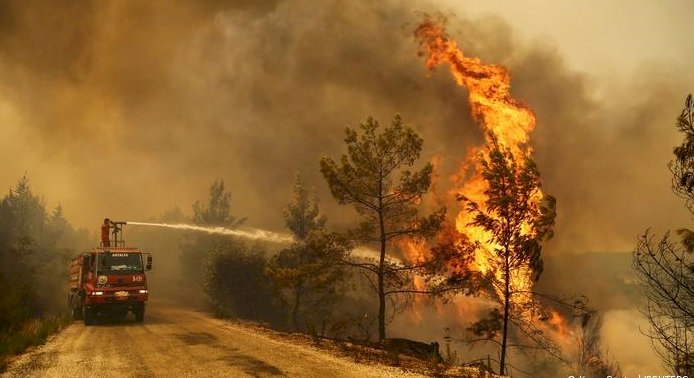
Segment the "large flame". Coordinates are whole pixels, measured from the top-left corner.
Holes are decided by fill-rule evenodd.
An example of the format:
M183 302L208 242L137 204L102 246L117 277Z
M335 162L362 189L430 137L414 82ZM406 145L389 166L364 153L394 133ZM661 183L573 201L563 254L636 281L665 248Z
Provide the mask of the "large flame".
M469 94L469 105L474 119L484 134L486 146L491 146L493 137L499 146L510 151L516 161L522 161L532 157L533 151L530 142L530 134L536 126L535 116L531 109L511 96L509 70L504 66L484 63L478 58L465 56L456 43L447 36L442 26L431 20L426 20L416 29L415 34L420 41L420 54L426 57L426 65L431 70L440 65L448 65L457 84L466 88ZM510 281L511 291L527 293L510 297L517 311L551 339L557 341L561 350L566 351L572 348L573 332L565 317L553 309L532 309L534 300L530 295L534 282L532 269L526 265L511 271ZM493 274L503 283L503 272L494 253L498 246L492 242L492 235L482 228L472 225L474 214L463 209L456 217L455 224L456 235L442 235L446 239L455 243L465 239L480 246L476 251L471 265L466 268L476 270L483 274ZM469 148L466 154L466 160L452 178L454 185L453 193L462 195L478 204L482 211L486 210L488 184L482 175L481 158L488 159L488 150L482 145ZM426 254L424 245L410 242L405 250L412 261L420 261ZM538 186L530 200L537 203L543 199L544 195ZM524 224L520 230L526 234L534 232L529 224ZM466 311L465 301L458 301L459 311ZM501 287L496 287L496 294L502 299L503 292ZM435 163L440 163L438 156Z
M530 133L535 127L535 117L533 112L526 106L513 98L510 93L510 74L505 66L484 63L478 58L464 56L456 42L448 38L442 26L428 19L417 28L415 34L420 40L420 54L426 56L427 68L432 69L438 65L447 64L457 84L466 88L469 93L469 103L474 119L482 130L489 146L492 137L496 139L500 147L510 150L516 160L521 161L531 156ZM491 234L479 227L470 225L475 214L462 210L456 217L456 230L470 240L481 245L474 258L474 268L485 274L490 272L502 279L503 271L494 265L493 251L497 248L491 241ZM487 183L482 176L479 157L488 153L484 146L470 148L467 155L467 163L463 164L457 177L463 179L455 191L480 205L481 209L485 209ZM533 282L530 267L523 267L511 272L511 291L530 291ZM526 295L513 298L515 303L519 304L530 300ZM539 187L532 201L540 201L543 196ZM531 232L531 226L525 225L524 232ZM501 295L499 287L497 294Z

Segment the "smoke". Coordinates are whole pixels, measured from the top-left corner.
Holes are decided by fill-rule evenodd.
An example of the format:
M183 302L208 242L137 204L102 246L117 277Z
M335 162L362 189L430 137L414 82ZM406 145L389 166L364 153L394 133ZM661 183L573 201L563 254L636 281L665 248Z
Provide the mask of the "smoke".
M453 84L444 69L429 75L416 55L417 47L411 32L422 11L437 12L435 4L399 2L314 2L302 0L255 2L143 2L44 4L8 1L1 4L0 32L0 121L5 137L0 144L5 168L0 175L0 182L10 186L25 170L50 203L62 202L69 217L83 227L106 215L122 218L145 218L175 206L191 205L215 178L224 178L238 204L234 209L257 227L281 229L280 209L286 203L293 174L298 170L318 189L324 209L338 226L351 220L332 200L316 168L322 154L334 156L342 152L342 129L373 115L385 123L398 111L425 137L425 160L437 154L445 156L441 169L442 183L464 157L465 148L480 141L481 135L469 118L465 93ZM499 19L470 20L451 14L449 28L469 54L511 66L515 95L530 104L539 117L535 137L537 158L547 191L560 199L555 249L560 252L630 249L634 235L647 225L663 228L688 220L669 192L665 165L677 137L671 125L690 77L681 73L681 83L664 82L652 67L618 89L601 87L602 100L587 76L569 70L551 43L525 44L514 39L509 26Z
M637 310L631 309L626 310L613 310L605 313L601 336L605 341L607 345L612 347L605 351L616 361L620 361L624 372L627 373L667 371L667 369L663 369L662 364L658 357L651 347L650 340L640 332L647 329L650 325ZM619 346L629 345L629 347L621 347Z
M423 161L442 155L438 184L445 196L449 176L465 158L466 147L480 143L483 137L470 118L466 95L442 68L429 75L420 57L412 31L424 12L436 13L442 10L437 2L389 1L186 1L50 2L7 0L0 3L0 184L10 187L25 171L50 206L61 202L69 219L80 226L96 227L104 216L120 219L147 219L177 205L184 209L203 196L213 179L222 178L233 197L232 210L254 227L278 231L283 228L282 210L289 199L294 173L298 171L316 188L331 227L344 228L354 220L353 213L335 203L318 171L319 156L343 154L343 129L372 115L385 124L398 112L425 138ZM686 225L690 217L670 192L666 164L679 137L672 125L686 93L694 87L691 73L674 65L653 63L610 83L598 82L589 74L572 71L550 40L521 41L500 18L467 19L463 14L448 14L449 30L467 54L510 66L514 96L529 104L538 116L533 138L545 192L558 198L556 237L544 251L558 257L546 263L546 275L566 268L560 255L590 251L630 251L636 235L649 225L658 230ZM604 291L589 285L578 290L603 301ZM572 285L561 280L547 284L561 290ZM589 281L598 283L600 272Z
M85 226L106 214L121 218L144 218L177 204L186 206L200 196L215 177L224 178L239 204L236 211L261 228L281 228L281 207L286 203L294 172L299 171L319 189L327 213L339 214L317 172L318 159L324 154L336 154L342 150L343 127L356 124L371 113L386 123L394 113L413 109L403 114L432 140L429 155L463 145L466 138L476 138L474 130L459 127L468 112L464 107L450 107L447 101L465 98L442 82L429 80L419 65L408 24L417 19L411 8L394 4L339 2L320 5L307 1L287 1L257 9L253 7L178 4L162 10L157 4L133 2L86 7L37 9L6 3L3 49L14 56L4 56L0 64L5 90L0 101L12 117L7 127L20 146L32 144L31 151L19 151L6 139L7 153L19 159L1 180L8 183L26 169L39 187L53 188L47 196L51 202L63 202L70 218ZM58 30L49 29L64 19L79 19L78 24L62 24ZM434 143L433 135L450 134Z

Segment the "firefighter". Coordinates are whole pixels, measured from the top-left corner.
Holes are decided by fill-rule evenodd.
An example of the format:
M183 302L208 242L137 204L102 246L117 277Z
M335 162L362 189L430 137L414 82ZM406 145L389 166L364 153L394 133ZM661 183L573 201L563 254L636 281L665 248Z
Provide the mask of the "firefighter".
M105 247L110 247L110 242L109 237L111 224L110 219L106 218L105 218L103 223L101 227L101 234L102 246Z

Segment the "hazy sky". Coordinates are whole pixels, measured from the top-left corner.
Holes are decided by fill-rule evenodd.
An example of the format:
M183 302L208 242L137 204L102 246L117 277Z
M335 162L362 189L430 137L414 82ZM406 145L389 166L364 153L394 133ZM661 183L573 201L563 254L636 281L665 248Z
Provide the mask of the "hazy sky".
M579 1L535 0L520 1L498 0L479 1L471 0L439 0L445 5L474 17L489 16L499 16L507 20L519 38L530 39L552 40L571 67L600 75L618 73L622 71L630 72L645 63L667 63L686 68L694 57L694 48L689 31L691 24L691 13L694 9L694 4L687 0L640 0L628 1L624 0L610 1L591 0Z
M691 219L670 191L666 165L679 138L672 124L694 82L688 66L694 51L687 39L687 18L694 6L685 1L556 1L340 1L274 0L46 3L0 0L0 188L7 190L25 173L50 208L61 203L73 224L95 228L104 217L134 221L157 216L176 205L188 214L195 199L204 198L212 180L223 178L232 194L235 214L248 217L251 226L282 230L281 208L287 203L294 173L301 172L318 191L332 225L344 225L349 219L349 211L336 205L318 171L319 157L343 153L342 129L373 115L385 123L397 112L417 128L425 140L424 160L443 155L442 182L454 172L467 147L480 141L479 131L469 117L465 90L456 87L444 68L428 74L411 33L422 12L447 14L449 31L467 53L511 67L513 93L536 111L539 122L533 137L546 191L558 197L557 237L548 251L629 251L637 234L650 225L662 230L681 226Z

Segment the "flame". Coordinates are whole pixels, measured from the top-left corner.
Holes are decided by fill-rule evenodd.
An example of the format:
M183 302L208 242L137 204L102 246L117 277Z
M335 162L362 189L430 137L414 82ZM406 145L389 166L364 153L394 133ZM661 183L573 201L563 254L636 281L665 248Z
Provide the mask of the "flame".
M549 309L549 313L546 322L541 323L541 328L551 339L555 341L563 352L569 354L569 355L573 353L576 347L576 336L573 328L567 321L566 317L562 316L559 312L553 309Z
M420 239L404 239L400 241L400 247L404 254L412 263L417 264L426 261L427 255L425 241ZM414 320L418 323L422 322L423 318L422 309L426 306L423 306L425 299L421 296L414 296L412 310L410 313ZM426 283L422 277L416 274L413 278L413 285L415 290L419 290L426 291Z
M488 151L484 146L491 145L494 139L501 148L508 150L517 162L532 158L533 150L529 140L536 123L535 115L531 109L511 96L511 77L507 68L500 65L483 63L479 58L465 56L456 43L447 36L443 28L432 20L426 20L416 29L415 34L420 39L420 55L426 56L426 65L431 70L440 65L448 65L454 79L458 85L466 88L469 94L468 100L473 118L485 136L485 145L469 147L466 153L465 161L451 178L454 185L453 193L462 195L478 204L482 212L486 210L488 184L482 175L481 159L488 159ZM460 243L465 239L480 246L476 250L471 263L467 267L451 266L451 270L472 269L484 274L493 274L503 283L503 272L494 251L500 247L492 241L492 235L483 228L472 225L474 214L462 209L455 218L455 230L446 230L439 236L453 243ZM511 296L517 311L541 331L557 342L564 352L575 347L572 342L574 335L573 328L560 313L550 308L547 312L534 306L535 302L531 294ZM526 264L510 272L510 284L512 292L531 293L534 282L532 269ZM410 242L404 250L411 261L420 261L427 253L423 244ZM454 302L460 313L469 316L473 312L479 312L480 306L470 306L470 299L455 298ZM538 203L545 197L538 186L529 201ZM527 235L534 231L530 224L523 224L520 231ZM496 287L496 295L502 298L502 288ZM436 167L440 166L440 157L436 157ZM538 310L545 314L538 317Z
M534 114L529 108L512 97L510 93L510 75L508 69L501 65L483 63L479 58L465 56L455 41L449 39L442 27L431 20L426 20L416 29L415 34L420 39L420 55L426 56L426 65L431 71L438 65L447 64L457 84L466 88L469 93L469 104L474 119L484 133L487 146L495 137L500 147L509 150L518 162L531 157L530 134L536 123ZM473 268L484 274L492 273L503 281L503 271L495 266L494 251L498 246L491 242L492 236L489 232L479 227L471 225L474 214L463 210L457 215L455 223L458 232L481 246L474 257ZM453 176L460 184L455 191L480 205L483 212L485 208L487 183L482 176L480 157L487 158L488 152L481 145L468 150L466 163L462 164L459 173ZM511 287L513 291L530 291L533 283L531 270L527 265L511 272ZM513 299L516 304L523 304L530 300L526 295ZM531 201L539 201L544 197L539 187ZM531 232L531 225L524 225L522 229L525 233ZM502 295L499 287L496 295Z
M564 318L558 312L554 310L549 310L549 316L548 323L557 330L556 331L563 335L569 335L569 328Z

